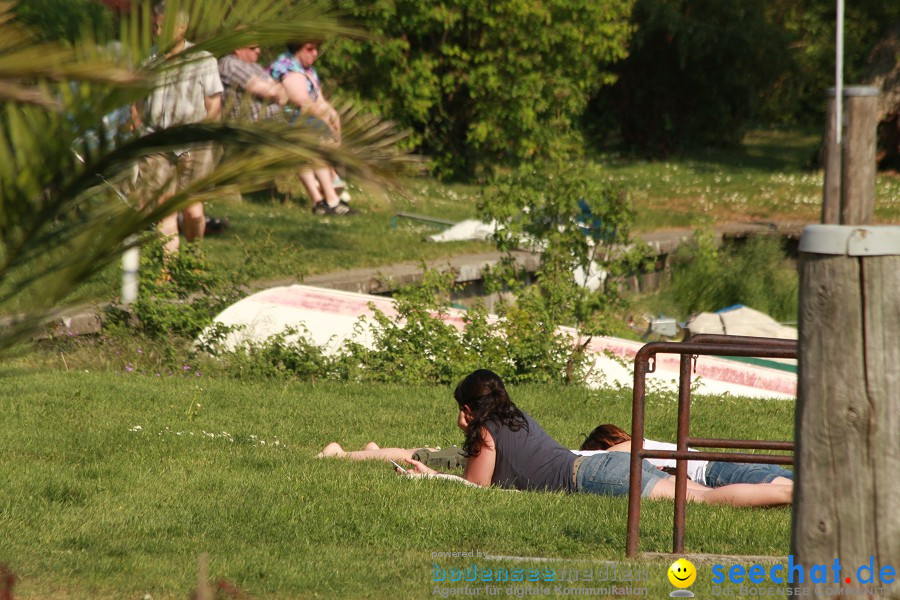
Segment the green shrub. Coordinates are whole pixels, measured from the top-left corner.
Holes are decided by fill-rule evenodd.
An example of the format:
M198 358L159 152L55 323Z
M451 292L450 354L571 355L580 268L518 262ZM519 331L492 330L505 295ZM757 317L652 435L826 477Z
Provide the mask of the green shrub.
M584 111L588 99L601 86L613 82L610 66L625 57L625 49L631 30L627 20L634 0L444 0L436 3L411 0L372 3L368 0L341 0L335 3L373 34L371 39L333 41L320 62L326 83L355 99L360 99L414 132L411 141L418 150L432 157L439 175L464 175L534 156L550 155L561 150L564 140Z
M216 314L242 296L241 285L246 281L243 269L223 271L208 263L203 253L202 244L182 244L179 252L170 255L165 252L162 238L150 235L141 248L138 298L130 308L141 333L153 339L164 339L174 337L192 338L209 325ZM112 325L121 325L125 316L112 308L110 315Z
M634 214L630 199L623 187L606 182L594 169L533 167L496 178L484 190L479 206L480 217L486 221L497 221L494 242L506 257L487 279L495 291L509 287L537 320L552 326L569 325L587 334L609 334L609 316L624 303L618 277L626 273L632 273L645 266L650 256L645 246L634 244L630 237ZM524 274L517 271L511 252L521 248L530 248L541 251L540 265L536 273L536 286L526 288ZM576 280L575 273L594 275L594 286L584 279Z
M103 39L111 37L114 29L114 20L112 11L102 3L94 0L19 0L16 6L16 14L21 21L34 29L45 40L64 40L75 43L86 30L96 37Z
M673 257L671 282L666 292L684 316L704 311L714 311L736 304L743 304L768 314L777 320L792 322L797 320L799 279L795 270L785 266L783 245L778 239L766 236L753 236L738 248L718 248L710 231L698 231L689 245L684 245Z

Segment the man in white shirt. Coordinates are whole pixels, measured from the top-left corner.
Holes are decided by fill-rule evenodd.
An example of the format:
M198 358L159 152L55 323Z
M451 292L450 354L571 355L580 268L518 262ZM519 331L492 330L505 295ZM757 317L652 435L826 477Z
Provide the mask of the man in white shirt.
M179 66L164 71L159 82L142 107L133 107L132 113L136 126L148 133L178 125L196 123L206 120L215 121L221 119L223 86L219 77L217 61L209 52L200 51L183 58L174 59ZM141 162L141 178L155 190L163 189L158 198L162 203L193 182L208 175L214 168L213 148L207 144L147 156ZM206 225L202 203L198 202L186 207L182 212L183 219L182 230L188 242L202 239ZM180 10L175 20L172 45L166 52L166 58L172 58L192 46L184 37L188 26L188 14ZM167 252L174 253L179 248L178 215L174 213L160 220L158 227L161 234L168 238L165 247ZM162 33L165 14L165 2L154 5L155 33L158 38Z

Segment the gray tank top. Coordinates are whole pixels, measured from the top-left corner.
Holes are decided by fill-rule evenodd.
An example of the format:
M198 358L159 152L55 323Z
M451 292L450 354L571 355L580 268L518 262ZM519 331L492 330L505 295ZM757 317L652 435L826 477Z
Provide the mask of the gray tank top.
M529 415L524 414L529 428L512 431L506 426L492 421L484 425L494 438L496 453L496 462L492 479L492 484L505 488L513 488L523 490L542 490L575 492L575 488L572 479L572 470L576 455L560 445L543 430Z

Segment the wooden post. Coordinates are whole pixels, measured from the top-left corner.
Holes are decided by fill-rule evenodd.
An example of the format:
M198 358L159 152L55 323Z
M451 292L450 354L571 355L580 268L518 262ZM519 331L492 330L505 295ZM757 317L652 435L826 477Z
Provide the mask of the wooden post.
M841 224L850 225L873 223L874 218L874 201L876 158L876 133L878 118L878 89L874 87L860 86L844 88L845 132L842 143L842 162L840 182L841 190Z
M835 588L840 595L840 586L858 589L872 562L873 587L889 588L888 596L898 594L897 582L889 586L879 583L880 571L889 565L900 576L900 366L900 227L814 225L806 228L800 243L799 373L795 433L797 475L793 507L792 550L796 563L804 565L808 579L812 565L833 565L836 558L841 562L840 583L820 587Z
M828 99L824 145L824 174L822 220L823 224L840 224L841 168L841 145L837 139L837 131L835 114L836 108L835 88L830 88L827 93Z

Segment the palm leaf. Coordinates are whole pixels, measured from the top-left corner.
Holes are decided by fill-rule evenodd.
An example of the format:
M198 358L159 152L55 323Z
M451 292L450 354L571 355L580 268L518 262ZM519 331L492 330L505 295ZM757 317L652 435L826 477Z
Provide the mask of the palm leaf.
M117 258L125 247L162 217L199 200L213 198L224 185L246 190L265 185L277 176L294 170L300 164L323 160L344 165L353 178L368 186L393 186L399 174L416 167L418 160L397 150L397 142L404 136L389 123L345 109L341 146L323 144L319 133L302 126L285 127L283 123L207 123L177 126L139 138L111 129L102 119L110 111L146 97L158 72L169 67L150 58L150 3L123 20L120 46L113 50L100 49L89 39L70 48L39 43L10 19L10 3L0 0L0 314L27 303L28 309L0 333L0 351L34 330L47 315L54 313L75 286ZM217 3L168 1L167 20L159 45L164 48L179 6L191 14L191 35L198 48L221 54L251 43L278 45L294 40L326 38L335 35L362 35L342 25L319 4L298 4L289 0L228 0ZM225 158L215 171L164 203L158 202L159 190L141 189L142 204L135 196L122 201L105 182L121 179L142 156L196 143L215 143L227 148ZM53 56L57 65L47 66L46 57Z

